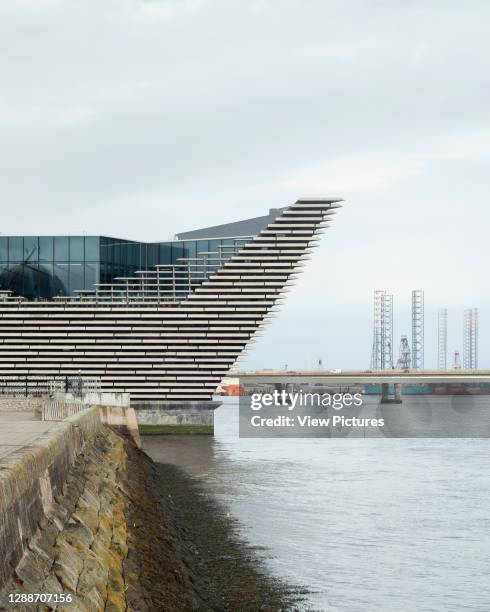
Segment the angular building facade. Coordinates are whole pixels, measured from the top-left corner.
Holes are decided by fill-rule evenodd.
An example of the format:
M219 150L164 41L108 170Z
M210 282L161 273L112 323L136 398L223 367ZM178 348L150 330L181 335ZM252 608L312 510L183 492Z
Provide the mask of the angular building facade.
M24 379L31 381L80 375L99 379L103 391L129 392L133 401L186 402L211 400L218 384L253 338L255 333L264 326L304 263L339 204L337 199L304 199L286 208L273 210L268 216L177 235L176 242L147 244L96 237L10 237L2 245L2 257L7 259L7 278L3 277L0 304L0 378L4 387ZM84 267L83 280L59 278L55 271L60 264L72 265L79 264ZM96 263L96 270L86 280L87 266ZM12 282L12 268L17 268L16 283ZM111 255L104 251L110 243Z
M130 276L141 270L150 269L157 265L175 265L183 260L195 258L206 252L217 252L226 246L230 247L249 240L267 224L275 211L271 211L270 215L239 222L177 235L176 241L147 243L104 236L0 236L0 290L9 291L14 295L26 297L31 300L48 299L59 296L74 295L83 290L94 290L97 283L112 283L116 278Z

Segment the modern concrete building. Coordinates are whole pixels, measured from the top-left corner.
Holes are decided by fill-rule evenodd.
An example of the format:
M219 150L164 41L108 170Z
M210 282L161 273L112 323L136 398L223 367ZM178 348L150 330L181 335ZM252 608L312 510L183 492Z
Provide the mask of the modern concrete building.
M22 377L31 380L81 375L100 379L102 390L129 392L133 401L194 402L210 401L217 386L259 329L265 325L279 300L304 264L323 229L339 205L337 199L305 199L260 218L179 234L176 242L150 244L99 237L0 237L1 280L3 292L0 301L0 377L4 384L16 384Z

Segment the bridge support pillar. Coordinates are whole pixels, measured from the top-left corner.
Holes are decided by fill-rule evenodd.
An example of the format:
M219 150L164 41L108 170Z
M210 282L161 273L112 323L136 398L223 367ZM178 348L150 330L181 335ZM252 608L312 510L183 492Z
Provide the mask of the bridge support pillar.
M395 397L394 398L395 402L400 403L402 402L402 387L401 383L395 383L394 386L395 393Z
M402 394L401 387L402 389L401 383L394 383L393 388L394 386L394 396L390 396L390 383L382 383L381 388L382 386L381 403L402 403Z
M381 388L382 386L382 391L381 402L384 403L388 403L389 401L389 384L387 383L382 383Z

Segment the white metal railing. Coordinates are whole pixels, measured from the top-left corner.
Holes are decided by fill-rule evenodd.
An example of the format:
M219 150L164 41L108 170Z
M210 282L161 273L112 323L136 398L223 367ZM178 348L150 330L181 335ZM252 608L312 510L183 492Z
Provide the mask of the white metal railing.
M130 277L118 277L108 283L96 283L94 291L77 291L75 296L58 296L54 299L58 301L120 302L127 303L156 302L176 302L187 298L196 288L200 286L227 261L239 253L251 238L235 238L232 243L218 246L218 251L201 252L195 257L186 257L178 258L175 264L160 264L148 269L137 271Z
M88 408L88 406L80 402L72 403L66 403L61 400L53 400L42 406L41 421L61 421Z
M46 396L58 392L71 392L75 395L83 395L90 392L99 392L101 389L101 380L97 378L79 376L53 377L42 376L28 377L8 377L2 376L0 379L0 396L26 397L33 396Z
M52 394L58 392L71 392L78 395L82 395L89 392L96 392L101 390L101 380L98 378L90 378L79 376L73 377L60 377L49 380L49 393Z

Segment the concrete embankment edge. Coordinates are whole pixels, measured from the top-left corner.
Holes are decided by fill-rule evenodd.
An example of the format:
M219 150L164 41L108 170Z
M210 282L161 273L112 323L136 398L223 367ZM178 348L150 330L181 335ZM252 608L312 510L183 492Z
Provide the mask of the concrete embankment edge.
M135 424L134 413L122 414L113 407L96 407L83 411L53 427L30 447L11 455L0 463L0 547L1 551L0 609L33 610L32 605L10 604L8 598L42 593L70 595L70 605L48 605L33 609L91 612L113 612L132 610L139 612L208 610L193 586L190 574L178 551L180 545L166 524L167 517L147 472L152 462L137 446L131 432ZM104 421L112 423L111 427L105 426Z
M93 408L53 426L50 431L38 438L34 444L10 455L0 462L0 549L3 553L0 557L0 586L6 583L27 549L28 545L38 528L41 518L49 514L55 498L62 494L63 486L74 463L86 443L94 439L102 426L98 409Z
M271 612L289 609L290 594L263 574L252 551L234 535L228 518L213 505L206 503L189 478L157 467L147 455L137 448L124 426L116 425L122 431L115 431L102 423L99 407L78 414L57 426L33 445L0 464L1 492L0 525L11 519L10 527L2 533L10 536L1 542L2 550L9 546L9 561L3 567L7 581L0 584L0 610L8 594L57 593L71 594L74 599L70 605L45 606L37 609L79 612L105 611L170 612L225 610L255 611L262 601ZM32 610L32 606L7 606L17 611ZM27 522L24 506L29 507Z
M127 501L121 489L121 483L125 476L126 445L135 450L140 445L134 410L123 406L94 406L52 426L48 432L36 439L34 443L0 461L0 598L0 609L24 610L22 605L10 605L9 597L35 593L70 594L72 598L70 610L126 610L123 564L127 554L126 538L127 528L126 517Z

